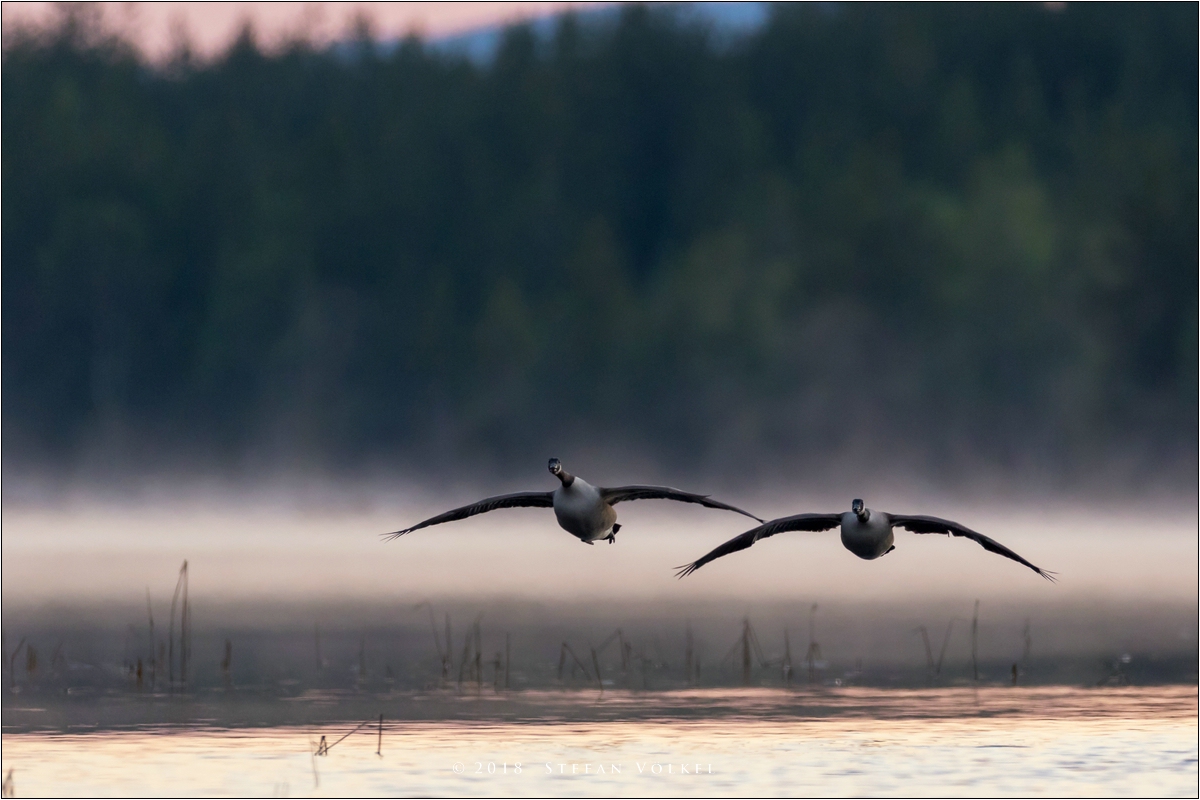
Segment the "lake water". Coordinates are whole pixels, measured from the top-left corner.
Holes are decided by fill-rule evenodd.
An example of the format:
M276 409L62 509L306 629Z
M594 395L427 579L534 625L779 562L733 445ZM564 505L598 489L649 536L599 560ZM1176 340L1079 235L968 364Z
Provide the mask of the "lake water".
M82 730L71 725L48 731L27 723L39 716L28 697L7 697L2 767L18 796L339 795L603 796L621 793L653 796L958 795L1197 795L1197 688L1190 686L1084 689L1059 687L1023 688L995 687L916 690L703 690L641 694L572 692L520 693L515 698L454 698L425 695L380 700L385 719L381 736L378 721L339 741L355 725L343 722L231 728L212 720L185 725ZM420 702L428 709L444 706L454 719L403 719ZM322 736L332 746L326 755L314 755Z

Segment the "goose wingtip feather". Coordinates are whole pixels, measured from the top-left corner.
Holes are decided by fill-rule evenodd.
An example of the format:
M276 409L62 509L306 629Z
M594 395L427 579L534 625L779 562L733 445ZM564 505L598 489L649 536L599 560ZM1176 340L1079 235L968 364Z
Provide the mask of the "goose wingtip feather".
M698 564L694 562L693 563L678 566L673 568L677 571L675 576L679 579L681 579L691 574L699 568Z
M380 535L383 541L392 541L412 531L412 528L384 533Z

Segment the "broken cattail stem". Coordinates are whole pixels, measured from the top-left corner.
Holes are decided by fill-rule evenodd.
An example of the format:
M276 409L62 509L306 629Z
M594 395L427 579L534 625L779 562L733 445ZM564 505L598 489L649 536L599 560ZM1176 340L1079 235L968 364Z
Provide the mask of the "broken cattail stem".
M327 755L329 750L363 728L374 723L376 719L372 718L360 723L351 730L332 743L326 743L326 736L322 736L315 755ZM380 738L381 740L382 722L382 713L379 720L380 730Z

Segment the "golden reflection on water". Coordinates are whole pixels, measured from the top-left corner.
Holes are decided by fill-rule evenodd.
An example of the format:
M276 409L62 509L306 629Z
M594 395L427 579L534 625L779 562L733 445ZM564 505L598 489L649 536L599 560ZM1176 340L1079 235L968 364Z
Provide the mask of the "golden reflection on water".
M999 688L908 691L855 690L829 693L822 715L778 713L779 691L705 691L607 697L610 713L626 703L633 719L578 719L558 722L432 721L387 723L380 743L377 727L369 727L335 745L325 757L311 755L322 734L333 743L351 724L244 729L162 728L70 734L24 733L3 735L3 770L11 769L18 795L248 795L329 796L345 795L600 796L618 793L658 796L745 795L1195 795L1197 791L1197 688L1177 686L1100 691L1063 688L1017 691ZM680 709L697 706L742 708L742 713L681 718Z

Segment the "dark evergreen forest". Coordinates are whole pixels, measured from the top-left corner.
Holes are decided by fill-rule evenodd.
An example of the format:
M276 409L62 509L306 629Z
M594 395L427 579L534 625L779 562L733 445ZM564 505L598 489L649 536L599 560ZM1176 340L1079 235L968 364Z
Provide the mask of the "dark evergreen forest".
M2 394L4 467L72 471L83 458L120 472L204 464L220 471L264 463L366 471L470 463L487 472L591 448L629 453L675 471L818 473L829 459L889 458L897 469L950 479L980 469L1074 485L1109 474L1194 481L1197 462L1198 130L1196 4L782 5L760 31L731 43L666 8L628 6L598 22L565 15L549 38L521 25L507 30L494 61L480 66L414 39L386 44L364 34L338 46L260 47L249 29L219 58L203 62L182 46L169 62L152 64L80 11L48 30L6 31L2 77Z

